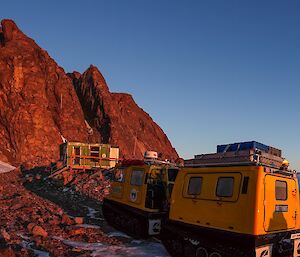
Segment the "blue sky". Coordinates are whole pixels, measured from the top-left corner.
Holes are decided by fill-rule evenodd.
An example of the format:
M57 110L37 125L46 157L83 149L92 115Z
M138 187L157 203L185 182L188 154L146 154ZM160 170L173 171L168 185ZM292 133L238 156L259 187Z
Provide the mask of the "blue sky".
M159 0L63 1L6 1L1 4L1 18L13 18L20 28L50 54L67 72L75 70L82 72L91 64L97 65L105 77L112 91L131 93L139 105L162 127L181 156L187 159L198 153L214 152L217 144L249 140L256 140L283 149L284 155L290 160L292 167L300 170L300 42L300 1L254 0L241 0L173 1Z

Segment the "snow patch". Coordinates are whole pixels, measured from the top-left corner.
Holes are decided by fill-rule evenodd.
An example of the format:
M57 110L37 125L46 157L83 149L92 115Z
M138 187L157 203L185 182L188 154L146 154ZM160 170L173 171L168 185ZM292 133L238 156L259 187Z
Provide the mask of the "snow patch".
M88 208L88 212L87 216L92 219L97 220L101 220L101 221L105 219L102 218L96 218L96 214L100 211L97 211L94 209L88 206L85 206Z
M86 224L80 224L76 225L76 227L89 228L99 229L100 227L101 226Z
M87 216L90 218L95 219L96 217L95 218L96 213L98 213L98 211L96 211L96 210L92 208L87 206L88 210L88 212Z
M88 243L69 240L66 240L62 238L53 236L52 239L60 240L65 244L69 246L84 250L92 251L90 256L95 257L104 257L108 256L113 257L169 257L169 255L165 249L162 244L154 242L146 241L133 240L131 243L122 245L114 246L116 245L110 245L99 243ZM140 243L138 246L132 244L133 241Z
M65 239L55 236L52 237L52 238L63 242L66 245L76 248L84 250L94 251L98 249L104 245L101 243L89 243L77 241L74 241Z
M108 233L108 237L122 237L130 239L131 237L126 234L122 232L116 231Z
M151 242L146 242L138 246L127 245L117 246L106 246L106 245L93 252L92 252L91 256L96 257L103 257L107 256L108 252L110 257L164 257L169 257L169 255L161 244Z
M34 243L28 243L30 242L23 241L21 244L22 247L28 249L32 250L37 257L50 257L49 253L44 251L39 250L32 248L33 244Z
M7 163L0 161L0 173L4 173L9 172L16 169L17 168Z
M129 243L134 244L140 244L144 241L140 240L133 240Z

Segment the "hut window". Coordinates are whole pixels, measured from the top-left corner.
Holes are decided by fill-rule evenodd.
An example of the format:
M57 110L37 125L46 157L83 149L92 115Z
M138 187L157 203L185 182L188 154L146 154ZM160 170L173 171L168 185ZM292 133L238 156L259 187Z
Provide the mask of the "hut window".
M97 162L99 157L99 155L100 147L98 146L92 146L90 149L90 156L93 157L97 157L97 158L91 158L91 161Z
M80 146L75 146L74 149L75 158L74 161L74 165L80 165L80 156L81 152L80 150Z

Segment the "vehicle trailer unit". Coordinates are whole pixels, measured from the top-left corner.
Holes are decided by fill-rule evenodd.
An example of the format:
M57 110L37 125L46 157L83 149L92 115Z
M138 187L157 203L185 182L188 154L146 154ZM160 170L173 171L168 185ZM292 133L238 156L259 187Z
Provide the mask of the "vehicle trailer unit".
M299 189L297 173L288 168L289 164L281 155L281 150L252 141L244 143L237 143L232 148L228 146L216 153L196 155L194 159L185 161L185 166L180 168L168 165L157 165L150 163L119 165L113 169L111 192L109 196L104 200L103 209L104 216L109 223L136 237L158 236L172 257L300 257L300 220Z
M275 257L300 256L300 247L299 189L296 172L288 170L288 162L280 156L271 154L261 150L253 149L243 149L233 152L226 152L211 154L198 155L192 160L188 160L185 167L179 170L172 193L169 215L162 225L161 237L163 243L172 256L231 257Z
M299 219L297 215L299 211L299 193L297 180L295 176L278 171L270 172L265 166L231 166L225 167L185 168L179 171L177 179L183 183L175 183L173 190L169 216L162 226L163 243L173 256L194 256L190 253L204 252L196 256L249 257L272 256L293 256L294 239L299 243ZM259 255L264 251L265 255Z

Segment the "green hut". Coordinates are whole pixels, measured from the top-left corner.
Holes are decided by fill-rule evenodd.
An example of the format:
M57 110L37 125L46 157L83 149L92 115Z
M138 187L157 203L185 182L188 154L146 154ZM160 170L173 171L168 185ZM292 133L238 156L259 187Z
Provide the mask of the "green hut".
M71 169L83 169L110 168L115 166L118 161L119 155L119 148L115 146L112 146L108 144L93 144L77 142L67 142L60 145L60 161L64 164L62 165L68 167Z

